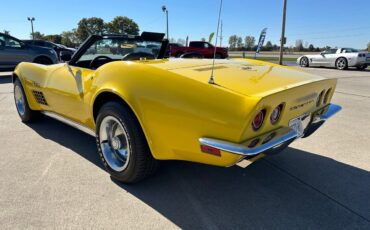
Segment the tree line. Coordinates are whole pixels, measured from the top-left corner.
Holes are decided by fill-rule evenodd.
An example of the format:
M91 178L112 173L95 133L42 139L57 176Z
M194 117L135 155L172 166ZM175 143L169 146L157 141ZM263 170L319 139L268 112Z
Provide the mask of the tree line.
M254 51L257 49L257 45L258 41L256 41L255 37L249 35L244 37L244 40L243 38L236 35L233 35L229 37L229 50L232 51ZM309 44L301 39L297 39L295 42L295 46L292 46L284 47L285 52L320 52L327 49L331 48L330 46L320 47L316 47L312 44ZM261 50L264 51L278 51L280 50L280 46L276 44L272 44L272 42L271 41L267 41L265 45L263 46ZM367 46L367 49L370 53L370 41Z
M38 31L35 31L33 36L31 32L30 36L31 38L44 40L49 41L60 44L70 47L76 47L93 34L112 33L112 34L119 33L125 33L129 34L138 35L140 30L138 24L133 20L125 16L116 16L113 20L109 22L105 22L102 18L97 17L83 18L78 22L77 27L69 31L65 31L60 34L45 35Z
M238 36L239 35L233 35L229 37L229 50L234 51L255 51L257 48L257 44L258 42L254 36L250 36L250 35L244 37L244 40L243 38ZM304 43L302 39L298 39L295 46L288 47L284 47L285 51L308 52L319 52L327 48L328 47L316 47L312 44L307 44L307 42L304 46ZM274 44L270 41L267 41L265 45L263 46L261 50L264 51L278 51L280 50L280 46L276 44Z

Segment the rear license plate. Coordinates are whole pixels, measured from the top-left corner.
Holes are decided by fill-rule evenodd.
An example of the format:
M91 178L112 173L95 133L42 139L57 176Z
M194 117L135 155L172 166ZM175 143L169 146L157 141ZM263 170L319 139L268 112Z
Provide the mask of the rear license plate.
M310 113L307 113L300 116L289 121L289 127L297 132L299 137L303 136L304 132L304 131L308 125L310 121L311 115L310 117Z

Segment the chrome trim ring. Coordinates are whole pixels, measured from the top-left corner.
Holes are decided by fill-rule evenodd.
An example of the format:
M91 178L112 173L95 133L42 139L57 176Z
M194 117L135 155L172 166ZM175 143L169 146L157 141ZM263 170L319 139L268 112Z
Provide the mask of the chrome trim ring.
M343 59L339 59L337 62L337 67L341 69L345 68L346 66L346 60L342 58Z
M130 158L131 152L129 141L129 136L127 131L118 119L112 116L106 116L100 124L99 131L99 139L101 150L103 154L105 160L110 167L112 169L117 172L121 172L126 169Z
M199 138L199 144L211 147L231 153L244 156L254 156L271 149L278 147L287 142L292 141L300 136L298 132L287 127L283 127L275 131L280 133L278 134L269 141L269 142L249 148L249 147L242 144L234 143L226 141L210 138L205 138L203 137Z
M22 89L19 85L15 85L14 93L15 103L18 111L21 116L23 116L25 113L25 100L24 95Z
M95 131L87 127L69 119L65 117L60 115L53 112L47 111L41 111L41 113L45 115L61 122L65 124L75 128L81 131L94 137L96 136Z

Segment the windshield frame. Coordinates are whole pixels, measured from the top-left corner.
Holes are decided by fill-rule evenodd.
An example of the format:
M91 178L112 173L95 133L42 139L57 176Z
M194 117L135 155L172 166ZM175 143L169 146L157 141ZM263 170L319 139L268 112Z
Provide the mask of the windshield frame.
M82 55L84 55L89 48L95 43L100 40L108 38L126 39L139 40L147 41L160 42L162 43L161 46L160 50L158 54L157 59L163 59L165 54L166 46L167 48L168 41L167 39L163 39L164 35L165 34L143 32L142 35L120 35L122 34L114 35L116 34L110 35L92 35L86 40L82 43L80 47L74 54L68 64L73 66L77 66L77 62L78 62Z

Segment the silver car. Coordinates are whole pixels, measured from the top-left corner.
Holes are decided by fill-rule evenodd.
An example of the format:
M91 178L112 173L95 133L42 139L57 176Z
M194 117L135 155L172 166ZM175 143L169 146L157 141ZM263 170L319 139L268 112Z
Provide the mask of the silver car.
M333 49L329 49L319 54L313 55L306 55L302 56L297 59L297 64L303 67L317 66L330 67L334 67L341 70L347 69L349 67L355 67L360 70L365 70L370 64L370 54L366 51L359 51L355 49L351 48L337 48Z
M45 65L58 63L57 53L52 49L41 47L29 45L11 36L6 34L0 33L0 68L14 68L18 63L23 62L32 62L36 63L45 64Z

